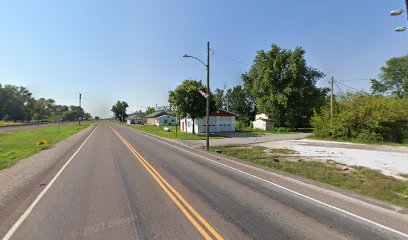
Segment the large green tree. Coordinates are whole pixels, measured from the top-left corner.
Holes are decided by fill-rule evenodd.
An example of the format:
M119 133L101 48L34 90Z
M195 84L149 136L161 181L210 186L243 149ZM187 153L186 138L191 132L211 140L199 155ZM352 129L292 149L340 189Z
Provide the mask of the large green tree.
M69 108L69 110L64 111L62 115L63 119L63 120L68 121L76 121L83 117L85 114L84 110L81 107L72 105Z
M119 121L125 121L127 117L126 110L129 106L128 105L125 101L117 101L117 103L116 104L112 106L111 110L114 114L116 119L119 119Z
M250 120L252 120L255 114L256 110L255 103L252 97L251 96L241 85L237 85L231 89L228 89L226 95L225 94L226 105L226 109L237 114L240 121L244 123L246 127L247 126L249 125Z
M6 120L17 121L21 121L30 120L32 115L32 107L34 99L29 91L24 87L19 87L12 85L6 85L3 87L0 83L0 119Z
M217 88L214 92L214 96L215 106L217 109L222 108L224 108L224 90Z
M200 93L200 91L207 92L206 88L201 81L191 80L184 80L183 83L177 86L175 90L169 91L169 103L173 108L178 110L176 112L182 117L190 116L193 122L193 127L195 119L203 117L206 115L206 100ZM213 111L215 107L215 102L212 100L210 106ZM193 134L195 133L194 126L193 128ZM210 95L210 99L214 99L211 97Z
M256 100L256 106L259 113L265 113L271 115L277 126L301 127L309 125L314 109L320 108L323 104L326 90L315 87L316 81L324 76L324 74L311 66L308 66L304 57L305 52L302 48L298 47L294 50L282 49L274 44L269 51L259 50L250 69L250 70L242 75L244 86Z
M371 88L373 93L390 94L398 98L408 98L408 55L405 56L392 58L386 61L386 66L381 67L381 73L378 79L371 79L371 84L372 84Z

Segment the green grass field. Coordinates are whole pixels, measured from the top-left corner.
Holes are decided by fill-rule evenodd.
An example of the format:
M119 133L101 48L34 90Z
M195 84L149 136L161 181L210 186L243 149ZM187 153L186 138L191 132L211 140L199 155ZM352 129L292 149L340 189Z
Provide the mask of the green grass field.
M390 176L383 175L380 171L370 169L362 167L352 166L350 171L342 171L340 165L332 161L323 162L313 161L306 161L297 158L288 160L286 156L294 153L285 151L285 149L270 149L258 146L253 147L251 146L240 145L238 146L232 146L212 147L210 151L213 151L240 159L251 163L263 166L310 179L328 184L357 193L364 195L393 204L408 208L408 181L402 181Z
M20 160L28 157L45 149L51 148L54 145L60 141L77 132L90 126L94 121L85 122L80 125L79 127L77 123L67 124L60 125L60 131L58 134L58 126L52 126L30 129L14 132L4 133L0 133L0 170L6 168L10 167ZM48 143L44 145L37 146L37 141L44 140Z
M6 121L0 121L0 126L15 126L22 125L25 123L18 123Z
M177 137L175 131L176 131L175 126L168 126L171 130L171 132L166 132L163 130L165 126L161 126L141 125L126 125L128 126L139 130L145 132L153 134L158 136L167 138L172 139L186 140L186 136L185 132L180 132L180 128L178 128L178 132ZM205 140L205 133L194 134L188 133L187 136L187 140ZM211 134L209 139L219 139L224 137L215 134Z

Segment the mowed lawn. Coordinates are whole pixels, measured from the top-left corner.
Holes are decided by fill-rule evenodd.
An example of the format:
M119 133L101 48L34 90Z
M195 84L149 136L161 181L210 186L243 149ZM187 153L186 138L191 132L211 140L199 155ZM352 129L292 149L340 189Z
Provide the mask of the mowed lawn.
M261 146L241 145L213 147L209 150L216 152L243 160L253 164L259 165L317 181L328 184L360 194L393 204L408 208L408 181L399 180L393 177L384 175L380 171L362 167L355 166L351 166L349 171L342 170L342 164L338 164L333 161L325 161L327 162L303 160L301 157L296 157L294 150L282 149L269 149Z
M178 128L178 132L176 137L176 127L174 126L165 126L171 129L170 133L164 131L164 126L139 125L126 125L138 130L156 135L161 137L170 138L168 139L191 140L203 140L207 139L205 133L204 133L195 134L187 133L187 139L186 137L186 133L184 132L180 132L180 128ZM223 137L216 134L211 134L209 139L218 139L223 138Z
M58 134L58 126L52 126L30 129L14 132L0 133L0 170L6 168L10 167L20 160L30 156L41 151L41 150L50 148L60 141L95 123L94 121L84 121L79 127L78 123L66 124L60 125L60 130ZM47 144L41 145L37 145L37 141L41 140L45 140Z

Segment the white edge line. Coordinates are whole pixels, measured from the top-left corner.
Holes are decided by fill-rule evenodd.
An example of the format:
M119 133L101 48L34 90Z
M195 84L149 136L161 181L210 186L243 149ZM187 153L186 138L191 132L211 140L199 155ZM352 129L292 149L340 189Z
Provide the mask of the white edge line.
M70 158L62 167L54 177L49 183L42 191L32 203L24 213L16 222L10 229L7 233L3 238L2 240L8 240L12 237L15 232L28 216L31 212L33 209L41 199L52 185L67 166L71 161L78 153L99 126L99 123L95 128L88 136L76 151Z
M146 136L155 140L173 147L204 159L231 169L243 174L250 176L261 181L265 182L282 189L302 197L330 208L351 216L369 223L387 230L405 237L408 237L408 234L399 231L368 219L347 211L343 209L339 208L316 199L295 191L267 180L238 169L222 163L216 161L209 158L190 151L161 140L155 137L149 135L144 132L138 130L133 128L127 127L134 131Z

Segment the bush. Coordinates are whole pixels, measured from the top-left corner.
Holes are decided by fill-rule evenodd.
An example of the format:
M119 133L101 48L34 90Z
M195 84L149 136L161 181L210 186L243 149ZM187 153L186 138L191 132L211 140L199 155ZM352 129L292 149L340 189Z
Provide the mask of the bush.
M365 142L380 142L385 141L398 142L402 142L408 138L408 100L404 99L398 99L360 93L346 95L337 100L334 105L333 124L331 124L330 117L330 106L326 104L321 113L316 113L312 119L312 124L315 136L319 137L349 140L357 140Z
M241 130L243 130L247 128L247 125L245 121L241 120L236 120L236 129Z
M276 133L287 133L295 130L291 128L281 127L276 127L274 128L273 128L269 131Z

